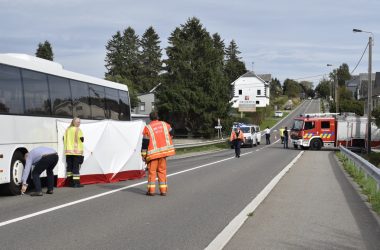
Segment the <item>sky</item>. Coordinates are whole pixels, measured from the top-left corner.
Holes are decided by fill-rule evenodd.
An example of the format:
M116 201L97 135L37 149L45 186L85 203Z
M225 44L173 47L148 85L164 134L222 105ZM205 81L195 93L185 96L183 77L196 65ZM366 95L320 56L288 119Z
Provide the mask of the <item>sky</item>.
M104 64L107 43L117 31L122 31L130 25L140 37L151 25L159 35L163 52L168 45L168 38L173 30L183 24L190 18L197 17L210 34L219 33L227 46L233 38L239 47L241 59L245 62L247 69L259 74L269 74L283 82L286 78L310 81L317 85L321 78L343 63L347 63L351 72L355 68L367 45L370 33L352 33L353 28L372 32L374 37L374 45L372 53L372 72L380 71L380 52L376 39L380 37L380 0L237 0L233 1L219 0L137 0L0 0L0 53L21 53L34 55L39 43L48 40L52 45L55 61L61 64L68 70L97 77L103 78L106 70ZM368 49L361 62L352 74L368 73ZM327 63L334 66L327 67Z

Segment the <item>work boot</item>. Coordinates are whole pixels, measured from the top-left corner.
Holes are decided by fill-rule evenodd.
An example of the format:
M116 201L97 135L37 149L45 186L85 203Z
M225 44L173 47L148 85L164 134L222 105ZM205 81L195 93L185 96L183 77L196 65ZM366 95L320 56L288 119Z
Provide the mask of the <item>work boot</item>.
M146 195L149 196L154 196L155 194L154 193L146 192Z
M73 186L71 187L76 188L82 188L85 186L81 184L80 185L80 180L73 180Z
M47 190L46 194L53 194L53 190Z

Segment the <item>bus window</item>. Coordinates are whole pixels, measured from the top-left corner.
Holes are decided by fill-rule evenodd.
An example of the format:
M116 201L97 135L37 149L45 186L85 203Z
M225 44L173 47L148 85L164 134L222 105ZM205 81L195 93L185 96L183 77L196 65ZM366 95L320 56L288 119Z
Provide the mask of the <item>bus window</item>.
M3 65L0 65L0 113L23 114L24 110L22 88L20 70L16 68Z
M106 118L105 101L105 90L103 86L101 86L89 84L90 100L92 119L104 119Z
M48 78L51 101L52 108L51 106L53 116L73 118L72 103L71 94L69 80L64 78L49 75Z
M120 111L119 120L130 121L131 119L130 111L129 100L128 92L124 91L119 91L120 103Z
M71 80L70 80L72 96L73 106L73 116L85 119L91 119L91 111L89 103L89 93L88 84L79 81Z
M50 116L51 114L49 94L48 89L47 76L41 73L22 69L22 77L24 89L25 114L36 115L43 115Z
M118 90L109 88L106 88L106 102L107 118L114 120L118 120L119 118L118 116L120 111L119 98Z

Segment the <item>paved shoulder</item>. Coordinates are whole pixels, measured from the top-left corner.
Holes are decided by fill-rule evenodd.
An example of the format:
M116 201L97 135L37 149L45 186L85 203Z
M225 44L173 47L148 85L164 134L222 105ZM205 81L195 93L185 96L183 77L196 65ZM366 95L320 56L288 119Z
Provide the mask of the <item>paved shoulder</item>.
M334 158L334 153L325 151L317 152L310 151L305 153L290 171L280 182L255 212L253 216L248 218L245 223L224 249L380 249L380 226L359 195L347 179Z

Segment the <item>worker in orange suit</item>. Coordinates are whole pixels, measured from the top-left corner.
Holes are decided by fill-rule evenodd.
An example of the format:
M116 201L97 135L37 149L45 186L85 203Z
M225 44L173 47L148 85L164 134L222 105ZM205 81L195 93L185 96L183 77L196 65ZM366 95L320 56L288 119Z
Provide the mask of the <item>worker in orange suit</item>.
M244 137L243 133L240 129L240 127L236 126L231 133L230 140L235 149L235 156L236 158L240 158L240 151L241 143L244 142Z
M158 118L157 112L154 111L150 113L150 118L151 122L144 128L143 133L143 138L141 154L143 158L147 164L148 168L148 180L147 191L146 195L151 196L155 196L156 182L156 176L158 176L159 188L161 196L166 196L167 192L166 157L170 156L175 155L175 151L172 140L172 130L171 126L167 123L163 121L159 121Z

